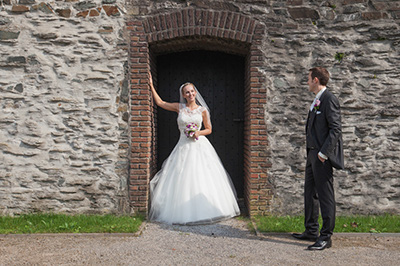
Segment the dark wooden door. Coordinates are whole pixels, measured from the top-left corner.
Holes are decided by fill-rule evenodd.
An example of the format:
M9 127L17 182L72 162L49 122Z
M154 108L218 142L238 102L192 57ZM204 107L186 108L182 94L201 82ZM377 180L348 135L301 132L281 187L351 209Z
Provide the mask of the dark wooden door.
M244 84L244 58L240 56L208 51L191 51L157 56L158 91L162 99L169 102L179 102L179 86L188 81L194 83L210 108L213 133L207 137L213 145L232 179L239 198L243 198L243 150ZM179 133L176 122L177 114L173 112L169 112L158 108L157 120L158 148L158 168L160 169L163 162L169 155L179 138Z

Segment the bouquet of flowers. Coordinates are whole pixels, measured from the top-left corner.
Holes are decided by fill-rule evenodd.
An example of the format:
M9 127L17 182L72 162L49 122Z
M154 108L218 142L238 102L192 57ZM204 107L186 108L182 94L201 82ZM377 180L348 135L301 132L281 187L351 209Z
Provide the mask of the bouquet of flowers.
M186 127L184 131L185 135L189 138L189 137L193 137L195 132L198 131L198 127L197 124L193 123L189 123ZM199 138L195 138L196 140Z

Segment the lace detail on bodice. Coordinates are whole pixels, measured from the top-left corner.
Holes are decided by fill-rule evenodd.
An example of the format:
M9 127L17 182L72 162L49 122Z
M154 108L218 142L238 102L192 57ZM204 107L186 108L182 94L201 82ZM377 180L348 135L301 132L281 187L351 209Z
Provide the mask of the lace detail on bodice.
M198 126L199 130L201 130L202 122L202 112L207 109L201 106L193 110L191 110L187 107L185 106L181 108L180 107L178 116L177 120L178 126L182 136L182 133L184 136L184 131L186 127L189 123L194 123Z

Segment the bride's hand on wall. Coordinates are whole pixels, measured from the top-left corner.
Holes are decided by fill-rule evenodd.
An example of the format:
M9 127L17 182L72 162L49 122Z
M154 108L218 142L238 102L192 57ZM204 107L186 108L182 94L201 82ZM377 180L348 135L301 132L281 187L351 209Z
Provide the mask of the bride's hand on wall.
M150 71L149 76L149 83L150 89L153 89L154 88L152 75Z

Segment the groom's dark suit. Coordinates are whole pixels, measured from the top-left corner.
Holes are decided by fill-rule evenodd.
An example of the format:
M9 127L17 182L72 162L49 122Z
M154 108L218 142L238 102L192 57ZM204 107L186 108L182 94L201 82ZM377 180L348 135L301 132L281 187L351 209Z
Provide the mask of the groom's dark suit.
M339 169L344 169L344 164L341 126L341 122L340 107L338 99L329 91L325 90L320 97L320 104L317 110L313 109L308 115L306 126L307 159L306 166L304 195L305 203L305 226L307 234L317 236L319 227L318 223L319 207L321 208L321 213L323 220L323 225L320 234L320 240L326 240L331 238L335 225L335 202L333 182L333 167ZM328 160L321 162L318 157L319 152L327 156Z

